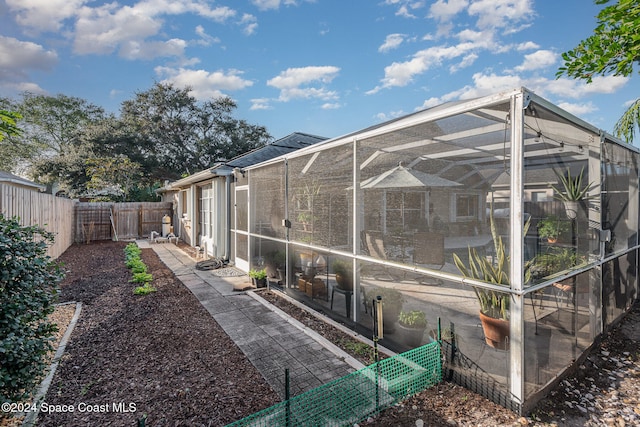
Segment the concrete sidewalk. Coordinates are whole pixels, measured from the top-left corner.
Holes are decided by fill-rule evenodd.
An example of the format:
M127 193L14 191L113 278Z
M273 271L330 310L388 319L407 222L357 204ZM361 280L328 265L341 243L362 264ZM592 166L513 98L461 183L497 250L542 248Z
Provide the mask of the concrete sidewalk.
M365 366L322 337L275 307L255 295L255 291L235 291L234 287L241 290L252 283L247 275L233 275L235 269L202 271L195 268L196 262L176 245L169 243L150 243L141 239L137 243L140 248L152 248L183 284L189 289L224 330L239 347L277 393L284 399L285 393L285 369L290 368L290 395L294 396L346 375Z

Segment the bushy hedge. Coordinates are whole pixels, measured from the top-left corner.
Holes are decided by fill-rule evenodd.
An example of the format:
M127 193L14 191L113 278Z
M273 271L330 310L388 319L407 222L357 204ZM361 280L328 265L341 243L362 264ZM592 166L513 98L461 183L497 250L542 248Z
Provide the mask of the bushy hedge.
M23 399L32 391L44 370L44 356L51 348L51 340L57 326L47 321L47 316L53 312L59 284L64 275L58 265L46 254L47 246L53 242L53 234L35 226L21 226L16 218L9 219L0 214L0 403L17 402Z

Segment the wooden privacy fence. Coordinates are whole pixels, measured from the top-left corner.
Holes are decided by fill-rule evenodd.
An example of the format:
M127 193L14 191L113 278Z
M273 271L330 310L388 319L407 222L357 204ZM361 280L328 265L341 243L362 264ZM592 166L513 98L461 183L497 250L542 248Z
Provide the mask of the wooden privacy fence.
M149 236L152 231L162 232L162 216L167 215L172 216L172 202L112 203L100 203L80 202L6 184L0 183L0 213L9 218L18 217L20 224L26 226L37 225L55 234L54 244L49 247L48 255L56 260L73 242L84 243L98 240L123 239L132 239Z
M18 216L21 225L26 226L37 225L54 234L55 238L54 244L48 249L48 255L55 259L61 255L74 241L75 236L74 201L7 184L0 184L0 212L6 217L10 218Z
M146 202L114 203L102 202L98 203L84 202L78 202L75 209L76 220L75 241L87 243L97 240L122 239L132 239L150 236L151 231L162 232L162 216L167 215L172 216L172 202Z

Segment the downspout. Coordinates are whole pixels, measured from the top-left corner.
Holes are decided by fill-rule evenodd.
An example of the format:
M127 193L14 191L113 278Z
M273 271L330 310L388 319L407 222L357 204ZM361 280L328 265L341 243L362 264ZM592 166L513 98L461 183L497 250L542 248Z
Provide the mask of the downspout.
M231 237L231 183L234 178L234 174L226 175L226 232L225 253L223 257L223 260L228 262L230 259Z

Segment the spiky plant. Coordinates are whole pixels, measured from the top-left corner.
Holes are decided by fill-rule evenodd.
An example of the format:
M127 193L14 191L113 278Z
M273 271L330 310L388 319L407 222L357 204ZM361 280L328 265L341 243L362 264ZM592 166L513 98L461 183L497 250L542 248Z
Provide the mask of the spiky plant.
M496 256L494 262L479 254L475 248L468 247L469 263L468 267L454 252L453 256L455 265L464 277L484 281L491 284L503 286L508 290L510 286L509 270L510 258L507 254L506 248L501 236L497 232L491 210L491 232ZM490 317L509 320L510 293L479 287L473 287L475 293L480 304L480 309L482 313ZM524 268L524 277L526 283L531 277L531 262L526 262ZM530 218L524 226L524 234L527 234L530 223Z
M588 194L594 188L594 183L589 183L583 187L583 178L584 166L579 175L572 177L570 169L567 169L566 177L561 175L557 174L559 180L563 188L561 189L553 185L552 188L556 191L557 195L555 197L563 201L574 201L587 200L594 197Z

